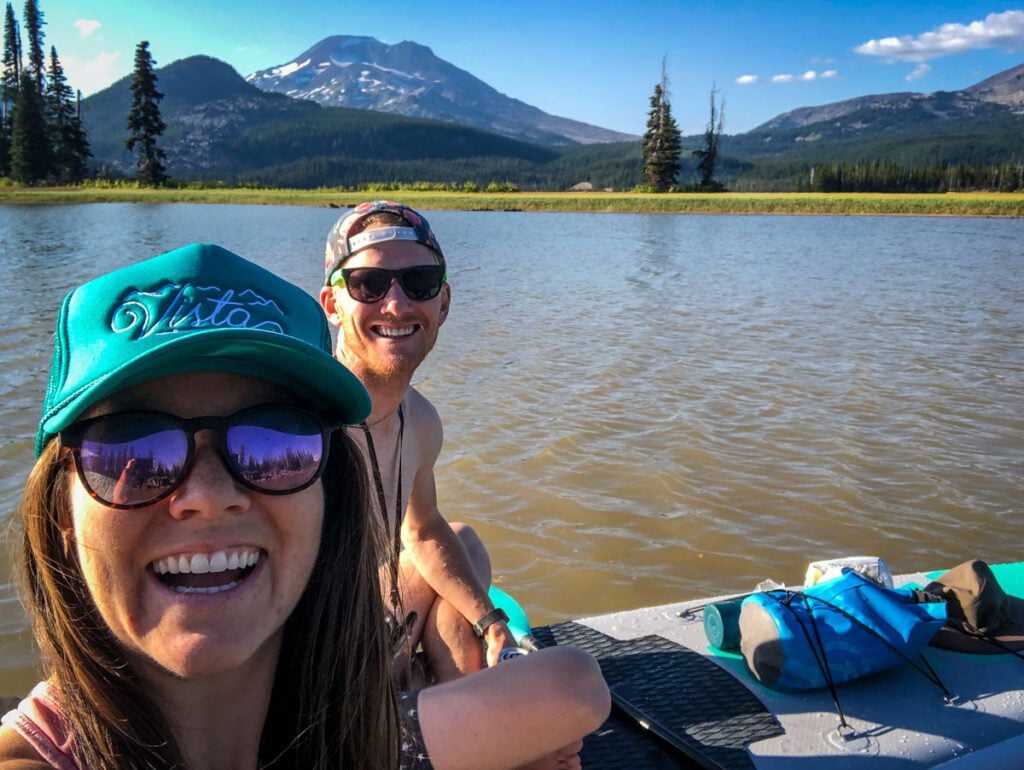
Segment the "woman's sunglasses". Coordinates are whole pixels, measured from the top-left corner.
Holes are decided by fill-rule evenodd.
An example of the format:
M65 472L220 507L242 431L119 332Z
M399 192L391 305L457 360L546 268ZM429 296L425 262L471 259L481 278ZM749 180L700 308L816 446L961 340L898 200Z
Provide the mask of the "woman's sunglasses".
M342 268L335 274L335 278L340 273L342 283L346 288L351 298L362 303L371 303L378 302L386 296L394 279L409 299L415 301L426 301L434 298L438 295L446 277L444 265L420 265L394 270L375 267L364 267Z
M184 419L166 413L145 411L113 413L74 424L59 434L62 445L71 449L79 478L91 496L111 508L128 509L152 505L172 493L188 476L195 460L195 433L209 428L218 432L218 450L230 475L244 486L268 496L290 494L310 486L319 478L326 463L330 434L339 426L326 424L317 413L292 405L259 405L222 418L213 416Z

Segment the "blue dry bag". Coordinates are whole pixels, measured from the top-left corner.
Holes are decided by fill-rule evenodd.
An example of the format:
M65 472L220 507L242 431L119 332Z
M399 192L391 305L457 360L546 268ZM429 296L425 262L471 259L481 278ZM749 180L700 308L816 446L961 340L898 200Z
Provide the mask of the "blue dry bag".
M777 590L753 594L743 601L740 617L741 650L749 669L762 684L781 691L802 691L836 685L906 663L918 654L946 622L945 602L917 603L913 589L892 589L884 587L852 570L838 577L799 591Z

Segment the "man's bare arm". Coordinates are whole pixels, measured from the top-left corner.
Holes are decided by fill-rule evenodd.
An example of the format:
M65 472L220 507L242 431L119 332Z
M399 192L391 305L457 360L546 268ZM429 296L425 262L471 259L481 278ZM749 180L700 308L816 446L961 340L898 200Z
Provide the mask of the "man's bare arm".
M420 574L436 593L450 604L471 623L478 621L494 608L487 591L478 578L467 553L458 537L438 510L433 466L439 454L443 437L440 420L430 403L420 397L421 403L410 410L417 423L414 435L419 437L417 450L418 464L412 490L402 523L402 540ZM516 645L514 639L505 622L492 623L485 631L488 665L494 665L502 648Z

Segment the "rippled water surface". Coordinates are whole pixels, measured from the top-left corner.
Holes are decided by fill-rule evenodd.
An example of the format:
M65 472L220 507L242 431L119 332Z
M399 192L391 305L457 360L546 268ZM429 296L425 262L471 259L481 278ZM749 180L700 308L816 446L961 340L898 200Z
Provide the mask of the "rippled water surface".
M1022 559L1024 492L1024 220L431 212L429 216L450 259L453 313L417 380L445 422L446 440L437 471L440 505L449 519L471 522L489 542L498 582L523 602L535 623L752 588L763 577L799 584L808 561L837 555L880 554L898 571L939 568L976 556L993 562ZM6 522L32 460L32 441L51 354L50 335L58 301L71 286L102 271L196 240L216 241L316 292L321 277L322 239L339 212L328 209L233 206L99 205L0 209L1 308L0 389L6 408L0 433L0 523ZM34 680L25 620L6 575L7 553L0 558L0 691L19 692Z

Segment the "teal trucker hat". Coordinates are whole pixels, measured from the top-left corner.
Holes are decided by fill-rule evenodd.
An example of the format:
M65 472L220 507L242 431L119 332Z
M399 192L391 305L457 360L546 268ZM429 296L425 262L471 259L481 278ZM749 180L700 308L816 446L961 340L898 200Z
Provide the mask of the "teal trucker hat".
M36 440L37 456L51 439L97 401L123 389L165 375L197 371L228 371L275 382L345 424L357 424L370 413L370 398L359 380L334 357L326 317L317 301L299 287L215 244L192 244L103 275L74 289L63 299L56 322L53 359Z

